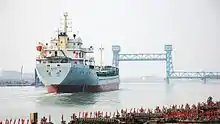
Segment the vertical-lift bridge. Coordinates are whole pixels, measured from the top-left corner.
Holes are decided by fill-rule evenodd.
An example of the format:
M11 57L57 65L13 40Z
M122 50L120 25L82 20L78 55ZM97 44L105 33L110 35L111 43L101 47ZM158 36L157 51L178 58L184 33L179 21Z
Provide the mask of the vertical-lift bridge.
M170 79L199 79L204 80L205 83L207 79L220 79L220 72L192 72L178 71L174 71L174 69L172 59L172 54L173 48L172 50L172 45L165 45L164 49L165 53L152 53L134 54L120 54L120 51L121 49L119 45L113 45L112 48L113 54L113 58L112 65L118 67L119 67L119 61L165 61L166 63L166 81L169 85Z

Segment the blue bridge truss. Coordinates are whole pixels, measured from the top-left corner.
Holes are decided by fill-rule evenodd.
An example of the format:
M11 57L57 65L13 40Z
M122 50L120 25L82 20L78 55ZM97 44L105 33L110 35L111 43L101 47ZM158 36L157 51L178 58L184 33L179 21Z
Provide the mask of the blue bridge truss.
M138 61L136 60L141 61L165 61L166 59L166 54L162 54L164 53L160 54L153 53L151 54L119 54L119 61Z
M172 54L173 48L172 50L172 45L165 45L164 51L166 52L164 53L155 53L137 54L120 54L120 51L121 49L119 45L113 45L112 48L113 54L113 58L112 65L118 67L119 67L119 61L165 61L166 63L166 80L168 84L170 81L170 79L200 79L206 81L206 79L220 79L220 72L188 72L174 71L174 69L172 59Z
M220 72L176 72L172 73L170 78L176 79L178 78L193 79L201 79L203 80L208 78L209 79L220 79Z

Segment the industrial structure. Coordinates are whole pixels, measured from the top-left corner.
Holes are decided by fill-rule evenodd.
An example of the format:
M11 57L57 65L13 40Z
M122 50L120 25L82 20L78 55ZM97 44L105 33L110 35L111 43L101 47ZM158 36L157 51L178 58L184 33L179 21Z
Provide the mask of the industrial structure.
M117 67L119 66L119 62L122 61L165 61L166 63L166 81L169 85L170 79L199 79L204 80L205 83L207 79L220 79L220 72L194 72L176 71L174 70L172 58L172 54L173 48L172 50L172 45L165 45L164 49L165 53L152 53L134 54L122 54L120 53L121 49L119 45L113 45L112 47L113 55L113 59L112 64Z

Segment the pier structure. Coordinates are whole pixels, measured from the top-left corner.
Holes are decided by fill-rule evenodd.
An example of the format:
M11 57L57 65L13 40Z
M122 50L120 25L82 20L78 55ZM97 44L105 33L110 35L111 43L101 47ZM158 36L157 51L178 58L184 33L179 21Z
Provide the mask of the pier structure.
M169 85L170 81L170 79L200 79L204 81L206 84L206 80L209 79L220 79L220 72L194 72L178 71L174 70L174 68L172 58L172 52L173 50L172 45L165 45L164 50L166 52L158 53L144 53L134 54L136 53L128 54L120 53L121 51L121 47L118 45L113 45L112 48L113 56L112 65L118 67L119 67L119 62L122 61L165 61L166 63L166 81Z

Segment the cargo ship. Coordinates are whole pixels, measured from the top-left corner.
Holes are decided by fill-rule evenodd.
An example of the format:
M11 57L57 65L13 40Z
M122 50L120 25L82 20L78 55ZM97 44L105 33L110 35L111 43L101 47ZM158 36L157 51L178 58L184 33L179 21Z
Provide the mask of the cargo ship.
M103 92L117 90L119 89L120 80L119 73L119 68L114 66L108 65L104 66L102 60L102 55L104 48L99 48L101 55L101 60L100 65L96 65L95 58L91 56L94 52L93 46L86 48L83 47L83 43L81 37L77 34L75 34L68 30L68 13L64 13L64 26L63 31L58 31L58 35L54 38L48 43L42 44L44 43L39 42L36 48L39 54L37 55L36 62L36 68L37 74L39 78L47 88L48 93L63 93L86 92Z

